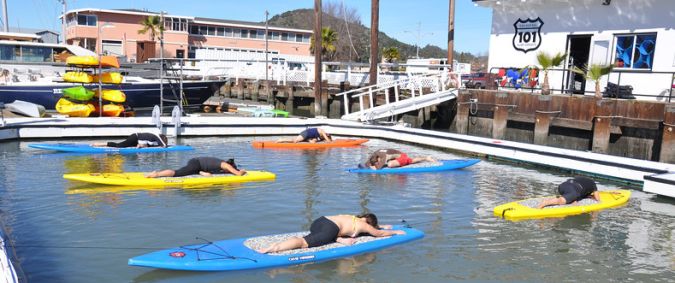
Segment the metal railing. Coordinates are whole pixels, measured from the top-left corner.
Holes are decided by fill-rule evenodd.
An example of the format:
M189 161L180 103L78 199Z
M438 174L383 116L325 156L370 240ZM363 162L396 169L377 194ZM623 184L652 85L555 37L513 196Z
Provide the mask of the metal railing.
M608 76L603 76L600 81L602 92L611 83L621 86L630 84L633 88L631 95L641 99L662 101L671 103L674 99L675 93L675 72L665 72L645 70L613 69ZM515 73L522 74L525 68L503 67L492 67L489 71L486 84L488 89L515 89L526 90L532 92L541 90L544 78L544 73L542 69L538 69L538 73L536 79L536 84L532 85L525 82L521 78L511 77L505 74L500 76L499 73L508 73L499 70L512 70L511 74ZM549 83L552 93L567 94L588 94L592 95L596 92L589 89L588 84L593 84L596 82L575 80L575 76L581 76L566 68L553 68L549 70Z

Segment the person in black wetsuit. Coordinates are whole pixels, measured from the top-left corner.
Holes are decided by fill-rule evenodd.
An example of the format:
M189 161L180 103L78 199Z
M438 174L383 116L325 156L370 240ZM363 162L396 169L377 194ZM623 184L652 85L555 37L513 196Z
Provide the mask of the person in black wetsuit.
M95 143L91 146L100 147L113 147L118 148L135 147L139 148L150 147L168 147L168 141L166 136L162 134L157 134L151 133L141 132L129 135L124 141L120 142Z
M305 142L314 143L324 141L328 141L328 142L332 141L332 136L324 130L320 128L308 128L303 130L300 134L293 139L280 139L276 141L279 143L294 143Z
M154 171L145 175L149 178L164 177L179 177L198 174L204 176L210 176L213 174L220 174L227 173L239 176L246 174L245 169L238 169L233 159L224 160L211 157L196 157L198 158L193 158L188 161L187 165L177 170L167 169L159 171Z
M592 179L585 177L579 176L572 179L569 179L558 186L559 197L542 200L538 206L539 209L552 205L562 205L576 202L590 196L600 202L599 192L595 183Z

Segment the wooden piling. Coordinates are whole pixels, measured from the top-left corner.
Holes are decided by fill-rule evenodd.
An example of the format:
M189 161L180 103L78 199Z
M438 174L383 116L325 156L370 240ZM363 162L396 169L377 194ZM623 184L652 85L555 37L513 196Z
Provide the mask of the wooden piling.
M244 98L244 86L243 81L239 80L236 85L236 98L240 100L243 100Z
M259 99L260 84L259 82L255 82L249 86L251 87L250 91L251 95L251 100L258 103Z
M670 104L666 106L664 115L663 128L659 161L665 163L675 163L675 104Z
M611 108L612 102L609 100L597 99L595 105L594 111L595 115L593 122L593 129L592 146L591 148L592 152L601 153L606 154L608 151L610 137L611 121L611 115L612 113Z
M294 111L294 94L295 88L292 86L288 86L283 88L283 91L287 92L286 93L287 97L285 105L285 110L290 114L288 115L293 115Z
M329 95L328 88L328 82L327 80L323 80L321 86L322 84L321 95L321 100L320 104L321 108L321 112L320 115L325 116L327 117L329 114L329 110L328 112L329 107L328 102Z
M495 95L496 101L494 108L493 117L492 134L492 138L497 139L503 139L505 135L506 128L508 119L508 115L510 107L507 105L506 101L508 98L508 94L504 93L499 93Z
M471 98L467 95L460 94L457 99L457 112L455 120L455 132L459 134L467 134L468 130L470 106L469 99Z
M551 115L547 112L543 112L537 111L535 114L535 119L534 140L533 138L534 144L541 145L547 145L551 121Z

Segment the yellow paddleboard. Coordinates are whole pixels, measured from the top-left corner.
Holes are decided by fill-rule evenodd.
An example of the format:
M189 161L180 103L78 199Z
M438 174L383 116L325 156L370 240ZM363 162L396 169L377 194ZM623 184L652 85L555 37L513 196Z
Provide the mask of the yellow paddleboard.
M66 63L67 65L76 66L97 66L99 65L99 61L97 57L93 56L71 56L66 59Z
M67 115L71 117L88 117L95 108L93 104L89 103L74 103L69 100L64 98L60 98L55 106L55 108L59 113Z
M123 91L112 89L103 89L102 92L102 99L105 100L118 103L122 103L126 101L126 97ZM94 91L96 97L99 97L99 91L98 89Z
M195 175L179 177L146 178L143 172L115 173L96 173L74 174L64 174L63 178L71 180L107 185L124 186L169 186L190 185L213 184L236 183L271 180L274 180L276 176L273 173L265 171L247 171L246 175L240 176L225 174L217 174L207 177L199 175Z
M627 202L631 194L630 190L614 190L610 191L600 191L600 202L596 201L590 198L585 199L572 204L553 206L549 206L542 209L537 209L536 206L541 200L554 197L555 196L535 198L511 202L506 204L500 205L494 208L494 215L512 220L553 217L561 217L569 215L579 214L618 206Z
M93 79L92 75L89 74L84 72L80 72L68 71L70 72L66 72L63 76L63 80L67 82L80 83L92 83Z
M123 76L118 72L105 72L100 75L100 77L101 83L112 84L121 84L123 80ZM99 82L99 75L94 75L92 78L92 82L97 83Z

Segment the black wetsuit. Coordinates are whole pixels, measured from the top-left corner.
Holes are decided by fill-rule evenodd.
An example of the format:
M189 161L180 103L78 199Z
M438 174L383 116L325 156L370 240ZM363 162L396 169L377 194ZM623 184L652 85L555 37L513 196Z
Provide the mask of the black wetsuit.
M174 177L178 177L197 174L201 171L210 173L215 174L220 174L224 173L221 167L221 163L226 161L217 158L209 157L200 157L196 158L193 158L188 161L187 165L175 171Z
M149 147L166 147L167 145L160 137L159 135L151 133L133 133L123 141L118 143L114 142L108 142L106 146L111 147L122 148L127 147L135 147L139 144L143 144Z
M586 198L590 195L595 191L597 191L597 187L595 183L592 179L584 177L577 177L570 179L559 185L558 190L559 194L565 199L567 204Z
M338 236L339 232L339 227L334 222L323 216L318 218L311 224L310 229L310 234L304 237L304 238L307 243L309 248L320 246L335 242Z

